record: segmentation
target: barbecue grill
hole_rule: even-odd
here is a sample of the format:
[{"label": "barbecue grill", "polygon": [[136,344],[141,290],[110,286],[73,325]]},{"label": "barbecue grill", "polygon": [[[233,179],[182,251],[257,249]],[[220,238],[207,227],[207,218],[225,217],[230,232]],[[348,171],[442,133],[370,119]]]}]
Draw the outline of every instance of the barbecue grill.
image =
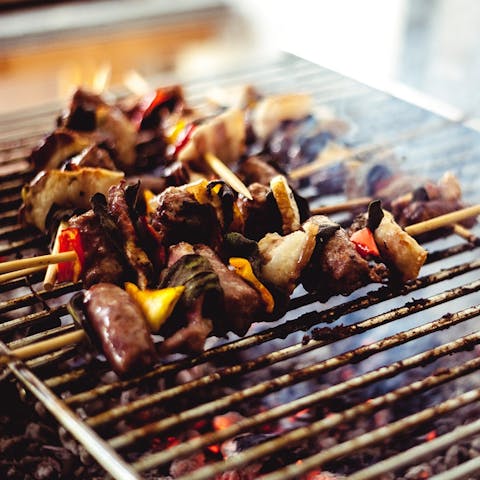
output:
[{"label": "barbecue grill", "polygon": [[[71,435],[115,479],[158,478],[168,475],[169,465],[185,458],[200,462],[195,472],[174,475],[177,479],[248,478],[247,474],[227,477],[225,472],[256,472],[267,480],[332,478],[325,472],[358,480],[374,478],[422,478],[447,479],[480,478],[480,451],[474,450],[480,434],[479,406],[480,332],[476,323],[480,310],[478,245],[454,235],[426,244],[430,254],[420,278],[401,287],[372,285],[348,297],[335,297],[323,305],[315,295],[296,291],[285,319],[274,324],[255,324],[246,337],[214,340],[203,354],[192,357],[172,357],[144,376],[120,381],[109,374],[106,363],[88,354],[88,349],[73,345],[24,362],[11,358],[3,381],[18,384],[27,410],[35,401],[52,415],[57,425]],[[251,83],[267,94],[302,90],[313,95],[317,104],[331,107],[336,115],[353,125],[346,138],[354,156],[362,159],[394,153],[403,171],[436,179],[447,168],[459,177],[467,203],[480,201],[476,179],[480,149],[480,133],[338,74],[287,54],[274,61],[185,83],[185,91],[192,104],[199,103],[207,87]],[[53,104],[0,117],[0,256],[12,259],[47,252],[44,237],[17,224],[21,186],[33,175],[25,159],[31,148],[51,128],[61,105]],[[38,273],[0,285],[1,353],[7,355],[16,348],[75,330],[64,303],[82,285],[62,284],[47,292],[42,289],[42,274]],[[309,197],[313,206],[342,199],[334,196],[324,197],[304,180],[302,193]],[[451,463],[452,447],[468,452]],[[171,83],[171,79],[149,78],[151,84]]]}]

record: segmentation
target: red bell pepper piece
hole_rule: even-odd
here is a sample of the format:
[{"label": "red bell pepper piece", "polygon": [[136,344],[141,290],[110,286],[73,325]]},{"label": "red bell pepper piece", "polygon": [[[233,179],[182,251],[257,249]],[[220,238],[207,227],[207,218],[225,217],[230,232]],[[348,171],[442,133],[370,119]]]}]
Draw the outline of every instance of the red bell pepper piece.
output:
[{"label": "red bell pepper piece", "polygon": [[77,255],[77,259],[75,261],[67,262],[62,262],[58,264],[57,279],[60,282],[69,281],[76,282],[80,277],[85,258],[84,250],[82,245],[80,233],[78,229],[73,227],[69,227],[62,230],[59,235],[59,253],[70,251],[75,251]]},{"label": "red bell pepper piece", "polygon": [[366,227],[362,229],[355,232],[351,235],[350,239],[355,245],[357,251],[362,257],[375,256],[380,256],[378,248],[375,242],[374,236],[369,228]]},{"label": "red bell pepper piece", "polygon": [[170,99],[172,95],[170,91],[162,89],[157,89],[156,91],[146,94],[141,100],[135,109],[132,115],[131,119],[132,123],[136,125],[136,130],[141,130],[144,125],[143,124],[153,112],[156,107],[164,103]]}]

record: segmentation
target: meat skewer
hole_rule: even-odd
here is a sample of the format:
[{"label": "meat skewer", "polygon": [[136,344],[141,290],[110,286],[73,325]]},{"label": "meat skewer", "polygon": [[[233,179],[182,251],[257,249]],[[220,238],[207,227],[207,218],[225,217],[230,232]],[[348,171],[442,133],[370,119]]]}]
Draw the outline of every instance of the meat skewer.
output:
[{"label": "meat skewer", "polygon": [[[27,359],[69,345],[83,341],[89,336],[97,345],[100,339],[102,348],[114,369],[121,375],[134,373],[139,369],[147,367],[155,360],[157,354],[152,347],[151,338],[146,336],[144,317],[126,291],[114,285],[98,284],[88,291],[85,298],[81,293],[81,300],[87,307],[89,328],[79,330],[13,351],[13,355],[18,358]],[[137,340],[133,341],[134,348],[133,352],[126,347],[129,342],[123,342],[119,350],[128,349],[127,356],[120,354],[114,340],[108,343],[106,338],[122,338],[125,334],[124,321],[135,322],[138,330],[132,329],[132,337],[141,337],[141,349]],[[426,232],[429,228],[437,228],[439,224],[444,225],[447,220],[451,222],[453,217],[441,219],[432,226],[431,221],[415,226],[416,231]],[[464,219],[466,214],[480,215],[480,205],[463,212],[458,213]],[[118,323],[118,328],[112,331],[108,330],[107,323],[113,320]],[[127,304],[133,313],[126,314],[124,309]],[[8,362],[11,358],[4,358],[0,363]],[[86,331],[92,330],[96,333],[88,335]],[[79,298],[72,300],[78,306]],[[14,264],[10,263],[8,269],[10,270]],[[62,254],[56,254],[55,260]],[[119,315],[119,306],[123,310]],[[42,262],[46,261],[44,256]]]},{"label": "meat skewer", "polygon": [[[138,192],[124,181],[124,172],[91,166],[99,161],[130,173],[138,167],[131,130],[134,125],[138,134],[158,135],[167,122],[183,128],[182,148],[171,157],[189,173],[203,179],[209,166],[229,177],[229,167],[243,155],[246,143],[245,116],[243,109],[231,108],[214,117],[196,118],[182,106],[179,112],[174,109],[184,101],[174,87],[168,93],[157,91],[154,100],[146,106],[138,105],[128,114],[117,106],[110,106],[97,97],[79,92],[62,124],[64,128],[76,127],[79,132],[67,138],[81,145],[99,136],[112,142],[107,149],[99,142],[81,151],[80,158],[68,161],[75,166],[71,171],[49,170],[41,174],[43,191],[38,180],[24,191],[23,218],[44,231],[51,216],[51,206],[67,202],[70,210],[79,206],[85,211],[91,198],[92,209],[82,214],[68,214],[68,227],[86,247],[86,251],[73,257],[82,262],[82,278],[87,289],[82,308],[107,359],[117,374],[125,375],[150,366],[157,356],[147,324],[165,337],[159,348],[160,353],[201,351],[208,335],[224,335],[228,330],[243,336],[253,321],[278,318],[293,289],[301,283],[309,290],[319,291],[322,299],[337,294],[347,294],[371,282],[382,282],[392,272],[404,282],[416,278],[427,253],[394,222],[390,214],[382,211],[375,226],[366,216],[367,227],[348,233],[325,216],[305,216],[300,202],[283,176],[266,164],[262,167],[266,184],[252,182],[248,188],[230,177],[230,184],[243,194],[238,198],[222,181],[191,183],[165,188],[157,197],[142,199]],[[307,96],[266,99],[253,110],[253,126],[259,141],[266,141],[282,121],[300,121],[309,111]],[[163,291],[167,289],[176,301],[167,302],[171,309],[152,322],[146,313],[146,300]],[[70,184],[70,178],[83,185],[72,192],[44,187],[51,184]],[[261,165],[253,157],[239,165],[245,169]],[[362,231],[368,230],[373,243],[365,246]],[[123,338],[130,317],[134,328]],[[296,98],[304,107],[295,111]],[[151,114],[160,104],[162,113]],[[160,144],[168,137],[161,131]],[[223,323],[223,318],[230,318],[230,324]],[[375,257],[374,267],[367,261]]]}]

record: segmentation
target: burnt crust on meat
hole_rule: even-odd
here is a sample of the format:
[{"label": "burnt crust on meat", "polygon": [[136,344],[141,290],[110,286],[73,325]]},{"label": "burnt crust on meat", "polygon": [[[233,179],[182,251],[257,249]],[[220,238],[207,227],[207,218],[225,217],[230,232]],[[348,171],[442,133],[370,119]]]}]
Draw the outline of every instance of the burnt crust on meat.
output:
[{"label": "burnt crust on meat", "polygon": [[157,208],[152,218],[151,223],[154,229],[159,232],[165,246],[173,245],[182,241],[190,243],[201,243],[210,246],[216,250],[218,249],[221,242],[222,234],[220,225],[214,208],[208,204],[201,204],[197,201],[192,193],[188,192],[183,189],[174,187],[170,187],[160,194]]},{"label": "burnt crust on meat", "polygon": [[120,285],[124,282],[124,266],[118,252],[112,245],[106,236],[98,218],[91,209],[84,214],[72,217],[68,222],[69,226],[79,229],[82,246],[84,253],[84,262],[82,270],[82,279],[85,287],[88,288],[96,283],[105,282]]},{"label": "burnt crust on meat", "polygon": [[[307,291],[314,291],[319,293],[321,300],[325,300],[336,294],[347,295],[370,283],[381,283],[386,276],[387,270],[384,264],[370,264],[357,252],[355,246],[350,240],[346,231],[340,227],[331,237],[316,248],[309,264],[302,274],[301,282]],[[323,218],[327,221],[331,222],[328,218],[321,216],[316,216],[319,220]]]},{"label": "burnt crust on meat", "polygon": [[112,186],[109,190],[107,199],[108,205],[108,212],[114,219],[122,234],[124,249],[127,260],[137,275],[137,284],[142,290],[152,283],[153,277],[153,266],[144,250],[138,246],[138,238],[132,221],[129,214],[129,207],[125,195],[125,190],[126,182],[122,181],[119,185]]}]

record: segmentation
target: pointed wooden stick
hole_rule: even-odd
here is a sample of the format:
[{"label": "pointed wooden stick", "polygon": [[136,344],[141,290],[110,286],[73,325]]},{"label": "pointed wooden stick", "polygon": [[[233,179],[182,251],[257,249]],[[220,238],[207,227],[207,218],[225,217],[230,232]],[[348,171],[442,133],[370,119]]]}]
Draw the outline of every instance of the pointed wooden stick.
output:
[{"label": "pointed wooden stick", "polygon": [[468,229],[464,227],[460,224],[455,224],[453,227],[453,232],[457,235],[466,240],[470,243],[474,244],[477,241],[478,237],[472,232]]},{"label": "pointed wooden stick", "polygon": [[250,200],[253,199],[250,192],[243,182],[234,174],[230,168],[226,165],[217,157],[213,153],[207,152],[204,156],[206,161],[209,166],[220,178],[226,182],[235,190],[239,193],[243,195]]},{"label": "pointed wooden stick", "polygon": [[[47,269],[43,284],[45,290],[51,290],[55,283],[58,270],[58,264],[54,263],[49,265]],[[67,227],[67,223],[63,221],[59,224],[56,234],[54,243],[51,254],[57,254],[59,250],[59,239],[61,231]]]},{"label": "pointed wooden stick", "polygon": [[0,283],[6,282],[14,279],[17,278],[33,274],[40,271],[44,270],[46,267],[44,264],[44,266],[32,267],[14,271],[0,275]]},{"label": "pointed wooden stick", "polygon": [[73,251],[51,254],[34,257],[8,261],[0,263],[0,274],[19,270],[34,267],[46,266],[55,263],[68,262],[76,260],[77,254]]},{"label": "pointed wooden stick", "polygon": [[311,210],[312,215],[327,215],[347,211],[359,207],[367,206],[373,199],[370,197],[360,197],[354,199],[348,200],[344,202],[333,205],[320,206]]},{"label": "pointed wooden stick", "polygon": [[415,236],[444,227],[451,226],[466,219],[480,215],[480,204],[472,206],[436,217],[416,224],[407,226],[404,230],[410,235]]},{"label": "pointed wooden stick", "polygon": [[84,330],[79,329],[74,331],[44,340],[12,350],[12,354],[8,355],[0,356],[0,366],[4,365],[16,359],[24,360],[29,359],[52,352],[66,346],[79,343],[86,338],[86,334]]}]

